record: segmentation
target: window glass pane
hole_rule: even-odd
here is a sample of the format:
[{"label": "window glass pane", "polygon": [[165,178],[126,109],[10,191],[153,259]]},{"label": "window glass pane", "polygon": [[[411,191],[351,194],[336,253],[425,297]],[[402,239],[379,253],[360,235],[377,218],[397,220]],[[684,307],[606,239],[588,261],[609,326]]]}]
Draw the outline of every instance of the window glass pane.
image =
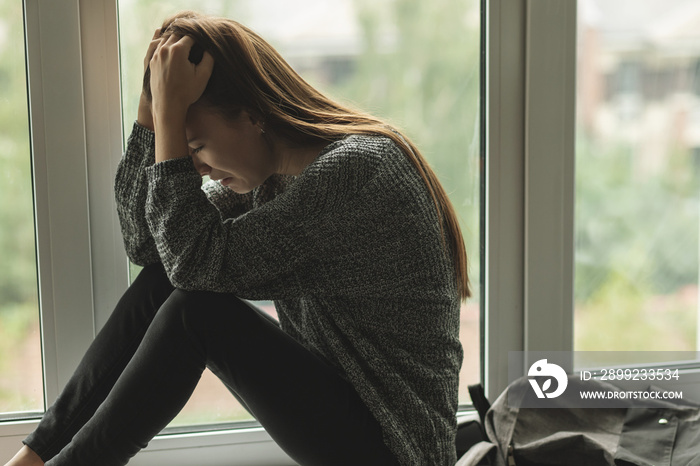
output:
[{"label": "window glass pane", "polygon": [[[479,224],[480,202],[479,123],[480,8],[478,0],[387,0],[373,1],[333,0],[308,0],[168,1],[120,0],[120,28],[124,120],[124,127],[129,130],[136,115],[142,79],[142,60],[149,39],[165,17],[180,9],[188,8],[233,18],[252,28],[270,42],[307,81],[335,99],[352,104],[386,119],[404,130],[418,145],[441,179],[460,217],[469,256],[474,297],[462,308],[461,337],[465,351],[460,390],[460,402],[469,403],[467,384],[480,381],[479,284]],[[199,386],[191,401],[175,423],[215,422],[242,417],[244,412],[236,409],[232,396],[209,374]],[[273,312],[273,303],[258,303]]]},{"label": "window glass pane", "polygon": [[696,351],[698,347],[698,273],[700,209],[700,28],[700,2],[685,0],[579,0],[576,168],[575,345],[576,350],[671,351]]},{"label": "window glass pane", "polygon": [[42,412],[44,405],[35,248],[35,233],[29,136],[22,1],[0,0],[0,200],[0,418],[7,417],[8,413]]}]

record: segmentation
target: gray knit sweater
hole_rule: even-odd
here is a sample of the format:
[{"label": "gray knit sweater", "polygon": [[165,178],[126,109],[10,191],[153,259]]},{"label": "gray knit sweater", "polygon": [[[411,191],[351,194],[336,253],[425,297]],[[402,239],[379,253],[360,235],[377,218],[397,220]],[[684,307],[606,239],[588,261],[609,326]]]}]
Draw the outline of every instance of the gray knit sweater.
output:
[{"label": "gray knit sweater", "polygon": [[459,299],[451,260],[444,255],[435,207],[419,175],[399,148],[387,138],[353,135],[329,145],[297,177],[272,175],[263,185],[242,196],[215,182],[203,184],[189,157],[154,163],[154,133],[135,124],[116,176],[116,198],[127,254],[138,265],[162,261],[173,285],[184,289],[229,292],[246,299],[274,300],[282,328],[314,353],[321,354],[345,375],[382,426],[385,442],[404,465],[451,466],[456,462],[454,441],[458,398],[458,377],[463,351],[459,339]]}]

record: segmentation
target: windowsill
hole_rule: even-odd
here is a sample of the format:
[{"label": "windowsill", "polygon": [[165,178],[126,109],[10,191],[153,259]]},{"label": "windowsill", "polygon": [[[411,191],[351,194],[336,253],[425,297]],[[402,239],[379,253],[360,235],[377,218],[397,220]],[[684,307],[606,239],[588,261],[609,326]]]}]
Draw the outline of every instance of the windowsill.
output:
[{"label": "windowsill", "polygon": [[[222,425],[214,427],[202,426],[200,431],[184,432],[165,432],[152,440],[147,448],[138,454],[130,464],[141,466],[168,464],[172,466],[195,464],[222,464],[221,459],[226,458],[226,466],[250,466],[254,465],[267,466],[291,466],[296,465],[276,444],[262,427],[253,425],[249,421],[238,425],[234,424]],[[13,452],[19,449],[22,440],[37,427],[38,419],[0,422],[0,452]],[[479,419],[478,413],[472,407],[461,407],[457,414],[458,423]],[[3,456],[0,460],[6,460]]]}]

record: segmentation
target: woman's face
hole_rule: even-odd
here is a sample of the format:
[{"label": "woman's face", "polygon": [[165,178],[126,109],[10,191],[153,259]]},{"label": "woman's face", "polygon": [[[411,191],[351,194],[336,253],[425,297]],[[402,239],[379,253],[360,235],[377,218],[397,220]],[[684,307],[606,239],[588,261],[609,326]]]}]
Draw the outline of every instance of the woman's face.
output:
[{"label": "woman's face", "polygon": [[186,133],[191,156],[196,169],[202,176],[206,175],[238,193],[247,193],[263,183],[276,169],[275,158],[271,146],[264,137],[260,127],[247,111],[241,111],[238,117],[233,120],[226,119],[218,113],[203,105],[194,104],[188,111],[186,123]]}]

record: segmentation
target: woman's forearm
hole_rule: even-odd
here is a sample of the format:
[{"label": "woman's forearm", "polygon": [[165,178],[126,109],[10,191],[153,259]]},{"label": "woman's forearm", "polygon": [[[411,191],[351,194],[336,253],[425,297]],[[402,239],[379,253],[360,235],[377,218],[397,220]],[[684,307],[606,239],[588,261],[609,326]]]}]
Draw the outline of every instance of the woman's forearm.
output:
[{"label": "woman's forearm", "polygon": [[189,60],[190,51],[195,42],[192,38],[187,36],[181,37],[173,34],[158,43],[150,61],[150,85],[152,96],[152,111],[156,136],[156,163],[171,159],[184,157],[189,155],[185,124],[187,113],[190,106],[200,98],[206,86],[213,69],[213,57],[206,51],[198,65]]},{"label": "woman's forearm", "polygon": [[145,208],[148,185],[145,169],[154,164],[154,133],[147,128],[136,123],[128,140],[125,153],[119,163],[115,179],[115,197],[125,248],[129,259],[136,264],[144,265],[161,261],[146,221]]},{"label": "woman's forearm", "polygon": [[156,163],[171,159],[189,156],[189,151],[185,127],[186,109],[177,109],[170,107],[164,106],[155,112],[154,118],[155,138],[155,159]]},{"label": "woman's forearm", "polygon": [[153,117],[151,111],[151,105],[146,96],[142,93],[139,103],[137,115],[137,122],[142,126],[152,131],[154,130]]}]

